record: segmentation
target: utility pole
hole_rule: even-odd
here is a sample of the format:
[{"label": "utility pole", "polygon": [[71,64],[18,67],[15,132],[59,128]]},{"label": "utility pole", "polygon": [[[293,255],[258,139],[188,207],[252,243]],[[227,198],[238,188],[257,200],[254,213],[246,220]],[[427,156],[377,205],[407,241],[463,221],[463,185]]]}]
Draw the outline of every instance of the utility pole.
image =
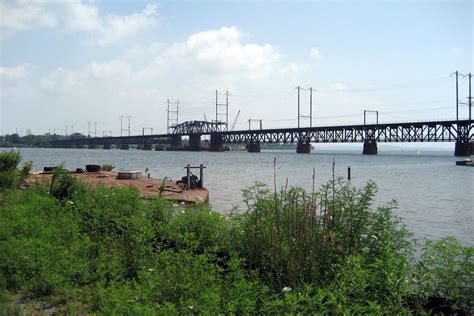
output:
[{"label": "utility pole", "polygon": [[88,121],[88,135],[90,138],[90,123],[92,122]]},{"label": "utility pole", "polygon": [[150,130],[150,132],[151,134],[149,135],[153,135],[153,128],[143,127],[142,128],[142,136],[145,136],[145,130]]},{"label": "utility pole", "polygon": [[170,101],[171,100],[167,99],[167,134],[169,130],[169,111]]},{"label": "utility pole", "polygon": [[[131,116],[127,116],[121,115],[119,116],[120,118],[120,134],[121,138],[123,135],[123,131],[127,131],[128,130],[128,136],[130,136],[130,124]],[[123,127],[123,118],[128,118],[128,129],[125,129]],[[97,123],[96,121],[95,123]]]},{"label": "utility pole", "polygon": [[459,104],[458,93],[458,76],[459,74],[457,70],[456,72],[456,102],[456,119],[458,122],[459,118],[459,112],[458,108]]},{"label": "utility pole", "polygon": [[226,131],[228,131],[228,113],[229,97],[229,93],[230,92],[226,91]]},{"label": "utility pole", "polygon": [[310,121],[310,127],[312,127],[313,108],[313,104],[312,100],[313,100],[312,96],[313,92],[313,88],[311,87],[309,88],[310,94],[310,113],[309,117]]},{"label": "utility pole", "polygon": [[375,113],[376,115],[376,123],[378,126],[379,120],[379,111],[369,110],[364,110],[364,127],[366,124],[366,114],[369,113]]},{"label": "utility pole", "polygon": [[176,100],[176,125],[178,125],[179,121],[179,100]]},{"label": "utility pole", "polygon": [[471,77],[472,77],[471,73],[468,74],[469,84],[469,120],[471,120],[472,107],[472,103],[471,86]]},{"label": "utility pole", "polygon": [[251,123],[252,121],[257,122],[259,122],[259,126],[261,131],[263,128],[263,120],[259,119],[248,119],[249,126],[249,130],[251,130]]},{"label": "utility pole", "polygon": [[298,95],[298,128],[300,128],[300,91],[301,87],[299,86],[297,87]]},{"label": "utility pole", "polygon": [[95,125],[94,130],[94,137],[97,137],[97,126],[98,122],[94,122]]}]

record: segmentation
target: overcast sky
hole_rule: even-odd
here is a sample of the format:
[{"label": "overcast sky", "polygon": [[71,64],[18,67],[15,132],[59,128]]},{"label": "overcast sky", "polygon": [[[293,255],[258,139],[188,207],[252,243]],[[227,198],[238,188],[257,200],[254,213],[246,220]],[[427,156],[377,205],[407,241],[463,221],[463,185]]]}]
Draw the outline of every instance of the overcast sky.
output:
[{"label": "overcast sky", "polygon": [[[179,121],[192,120],[215,119],[215,89],[219,91],[219,102],[225,102],[224,92],[229,90],[229,121],[241,110],[236,129],[248,128],[248,119],[263,119],[263,127],[284,127],[297,125],[297,94],[294,87],[313,88],[313,125],[330,125],[362,122],[364,109],[380,111],[380,121],[399,121],[449,119],[455,118],[455,80],[450,74],[457,70],[463,73],[472,72],[473,54],[473,1],[427,1],[249,2],[206,2],[74,1],[0,0],[0,134],[30,131],[34,134],[53,133],[64,134],[66,129],[88,134],[88,121],[97,122],[97,134],[101,137],[104,130],[111,130],[113,135],[120,134],[120,115],[131,115],[132,133],[142,133],[142,127],[153,127],[155,132],[166,132],[166,100],[180,101]],[[309,91],[301,91],[301,114],[309,115]],[[468,95],[467,79],[460,79],[460,98],[463,103]],[[467,118],[467,106],[461,105],[460,117]]]}]

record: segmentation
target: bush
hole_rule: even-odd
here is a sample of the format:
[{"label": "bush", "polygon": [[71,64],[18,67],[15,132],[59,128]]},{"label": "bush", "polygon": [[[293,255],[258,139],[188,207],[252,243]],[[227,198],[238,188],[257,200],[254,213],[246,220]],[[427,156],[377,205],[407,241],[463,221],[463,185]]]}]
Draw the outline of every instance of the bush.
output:
[{"label": "bush", "polygon": [[9,189],[18,188],[29,175],[31,169],[32,163],[28,161],[23,165],[22,169],[18,170],[17,167],[21,160],[21,154],[17,151],[6,151],[0,153],[0,192]]},{"label": "bush", "polygon": [[[351,256],[364,256],[367,264],[374,264],[379,260],[387,260],[398,255],[402,257],[411,250],[406,239],[408,233],[390,211],[396,206],[392,204],[384,208],[371,209],[372,200],[376,190],[375,184],[370,182],[360,191],[341,181],[324,186],[319,193],[309,194],[299,188],[292,188],[276,193],[272,193],[260,183],[244,190],[244,200],[248,207],[244,215],[234,215],[232,228],[235,241],[233,242],[236,252],[248,259],[250,267],[257,268],[274,290],[278,290],[284,287],[294,287],[304,283],[312,283],[322,285],[330,283],[336,274],[338,265]],[[394,288],[386,288],[387,293]]]},{"label": "bush", "polygon": [[63,200],[71,196],[75,186],[79,185],[77,181],[69,172],[70,171],[65,170],[61,164],[54,169],[51,182],[49,190],[50,194],[57,199]]},{"label": "bush", "polygon": [[101,170],[106,171],[112,171],[115,167],[114,165],[110,164],[104,164],[101,166]]},{"label": "bush", "polygon": [[442,298],[450,301],[454,308],[460,308],[466,310],[474,310],[474,247],[465,247],[460,245],[457,240],[452,237],[447,237],[436,242],[430,241],[426,242],[421,258],[415,270],[415,291],[418,297],[422,299],[422,304],[425,304],[429,299],[438,298]]}]

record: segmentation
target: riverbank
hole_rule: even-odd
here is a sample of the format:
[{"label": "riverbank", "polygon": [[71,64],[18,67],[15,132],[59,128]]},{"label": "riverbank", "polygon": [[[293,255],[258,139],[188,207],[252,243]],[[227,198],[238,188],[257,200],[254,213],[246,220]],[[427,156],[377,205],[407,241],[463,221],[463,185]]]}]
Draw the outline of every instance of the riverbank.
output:
[{"label": "riverbank", "polygon": [[[143,200],[133,188],[91,188],[71,179],[67,174],[61,174],[53,185],[46,187],[39,186],[23,191],[2,188],[0,203],[0,286],[2,290],[0,309],[9,313],[19,311],[25,314],[50,311],[58,313],[88,314],[237,313],[335,313],[402,314],[428,312],[435,308],[439,312],[472,312],[473,282],[473,247],[461,247],[453,238],[426,243],[422,254],[416,259],[410,234],[392,213],[393,205],[374,207],[375,184],[369,183],[358,189],[344,182],[329,183],[316,192],[307,192],[298,188],[285,188],[276,191],[258,183],[243,190],[243,210],[224,216],[203,203],[192,209],[186,209],[163,199]],[[21,176],[22,172],[2,173],[7,174]]]},{"label": "riverbank", "polygon": [[203,164],[207,166],[205,173],[205,187],[210,191],[210,203],[214,210],[226,214],[235,205],[243,206],[241,195],[241,188],[252,185],[256,179],[274,187],[273,159],[277,158],[276,175],[277,188],[281,188],[288,181],[288,185],[298,185],[308,191],[313,190],[312,169],[316,171],[315,188],[323,185],[331,178],[332,162],[336,160],[335,171],[336,177],[347,177],[347,166],[350,165],[352,174],[351,185],[361,187],[371,180],[377,183],[380,191],[374,198],[378,206],[393,199],[398,200],[398,207],[393,213],[403,218],[409,229],[415,234],[414,238],[438,240],[448,235],[456,237],[463,245],[474,246],[472,209],[474,188],[472,181],[474,168],[467,169],[455,165],[457,158],[447,151],[445,156],[430,155],[426,156],[405,155],[401,152],[396,152],[392,155],[362,156],[358,150],[335,153],[320,152],[318,148],[312,154],[303,155],[290,151],[270,151],[257,154],[238,152],[211,153],[136,151],[89,149],[20,149],[25,161],[29,160],[33,161],[33,171],[41,171],[44,166],[53,166],[63,163],[64,167],[72,170],[90,163],[101,165],[109,163],[121,169],[142,170],[149,169],[150,177],[180,179],[185,173],[185,166],[189,164],[196,166]]}]

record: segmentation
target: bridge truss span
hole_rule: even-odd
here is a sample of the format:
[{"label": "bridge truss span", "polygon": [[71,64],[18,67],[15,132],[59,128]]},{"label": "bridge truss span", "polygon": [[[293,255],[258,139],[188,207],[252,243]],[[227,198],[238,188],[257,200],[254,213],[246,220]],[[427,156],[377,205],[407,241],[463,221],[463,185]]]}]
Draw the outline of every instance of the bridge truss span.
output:
[{"label": "bridge truss span", "polygon": [[312,142],[317,143],[350,143],[373,142],[472,142],[474,131],[471,119],[462,121],[444,121],[401,123],[397,123],[366,125],[355,125],[303,128],[281,129],[271,129],[225,132],[221,132],[223,143],[288,143],[303,142],[308,143]]}]

